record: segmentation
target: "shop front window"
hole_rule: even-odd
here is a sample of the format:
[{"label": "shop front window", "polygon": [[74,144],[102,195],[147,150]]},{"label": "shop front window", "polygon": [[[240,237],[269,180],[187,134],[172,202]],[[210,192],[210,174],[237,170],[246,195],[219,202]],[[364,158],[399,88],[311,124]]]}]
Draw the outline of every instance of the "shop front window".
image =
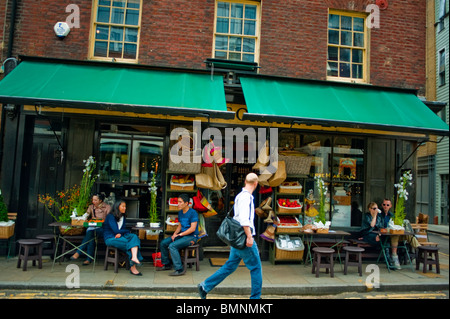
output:
[{"label": "shop front window", "polygon": [[297,183],[303,186],[302,194],[291,197],[300,200],[303,204],[303,224],[310,224],[316,221],[320,209],[319,204],[319,191],[316,181],[316,177],[321,177],[324,181],[327,191],[325,198],[326,221],[331,221],[332,226],[341,227],[360,226],[363,208],[364,177],[364,160],[365,140],[351,137],[336,137],[325,135],[305,135],[294,133],[281,133],[279,140],[279,155],[289,156],[286,169],[287,174],[286,183]]},{"label": "shop front window", "polygon": [[100,134],[98,162],[99,172],[98,182],[100,191],[106,193],[104,195],[125,198],[127,202],[127,213],[129,217],[140,218],[144,218],[148,217],[147,208],[149,197],[148,183],[154,174],[157,185],[161,185],[161,169],[165,129],[160,127],[140,126],[134,125],[126,126],[107,124],[102,124]]}]

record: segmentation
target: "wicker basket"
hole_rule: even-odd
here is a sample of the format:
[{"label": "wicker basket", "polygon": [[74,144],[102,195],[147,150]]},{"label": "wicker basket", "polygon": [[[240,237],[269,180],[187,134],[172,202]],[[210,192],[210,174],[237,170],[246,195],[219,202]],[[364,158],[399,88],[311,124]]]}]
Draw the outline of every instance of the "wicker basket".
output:
[{"label": "wicker basket", "polygon": [[9,226],[0,226],[0,239],[7,239],[13,236],[15,228],[15,223]]},{"label": "wicker basket", "polygon": [[402,235],[406,232],[405,231],[404,229],[398,230],[391,229],[389,230],[390,234],[398,235]]},{"label": "wicker basket", "polygon": [[178,163],[174,163],[170,158],[169,163],[169,171],[172,172],[176,173],[193,174],[197,174],[201,172],[201,162],[199,163],[193,163],[193,160],[191,155],[190,160],[192,161],[189,163],[183,163],[185,162]]},{"label": "wicker basket", "polygon": [[285,161],[286,165],[286,173],[289,175],[295,175],[297,174],[308,175],[310,171],[312,161],[312,157],[310,156],[289,156],[279,155],[279,161]]},{"label": "wicker basket", "polygon": [[71,221],[71,225],[74,226],[83,226],[86,221],[85,219],[76,218],[72,218]]},{"label": "wicker basket", "polygon": [[329,229],[327,228],[317,228],[316,231],[316,233],[324,234],[328,234],[329,233]]},{"label": "wicker basket", "polygon": [[297,214],[301,213],[303,205],[302,204],[300,201],[301,200],[297,200],[300,205],[300,207],[286,207],[280,206],[278,202],[277,203],[277,213],[288,214]]},{"label": "wicker basket", "polygon": [[60,226],[59,229],[61,234],[65,236],[75,236],[84,234],[85,228],[83,227],[78,227],[64,226]]},{"label": "wicker basket", "polygon": [[283,249],[278,246],[278,242],[276,242],[275,247],[275,259],[278,260],[302,260],[303,258],[304,250],[304,246],[302,242],[302,248],[293,250]]},{"label": "wicker basket", "polygon": [[299,234],[301,229],[302,229],[302,226],[298,219],[295,216],[296,223],[288,224],[281,224],[280,220],[277,216],[277,224],[276,233],[294,233]]},{"label": "wicker basket", "polygon": [[278,192],[284,194],[301,194],[302,192],[302,187],[299,183],[298,186],[291,186],[286,183],[282,183],[279,187],[279,188]]}]

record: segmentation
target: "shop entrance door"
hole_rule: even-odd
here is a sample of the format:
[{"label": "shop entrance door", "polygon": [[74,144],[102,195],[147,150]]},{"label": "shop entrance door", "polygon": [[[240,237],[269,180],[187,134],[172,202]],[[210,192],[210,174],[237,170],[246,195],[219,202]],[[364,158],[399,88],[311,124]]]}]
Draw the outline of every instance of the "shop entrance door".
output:
[{"label": "shop entrance door", "polygon": [[[33,143],[31,152],[27,161],[29,180],[28,190],[26,234],[26,238],[34,238],[36,234],[50,233],[54,230],[47,225],[54,221],[43,205],[39,203],[38,198],[39,194],[43,195],[48,194],[53,197],[56,195],[56,191],[63,190],[64,184],[64,175],[63,165],[58,151],[60,147],[51,129],[49,134],[38,134],[35,128],[35,134],[33,137]],[[40,132],[49,132],[41,129]]]}]

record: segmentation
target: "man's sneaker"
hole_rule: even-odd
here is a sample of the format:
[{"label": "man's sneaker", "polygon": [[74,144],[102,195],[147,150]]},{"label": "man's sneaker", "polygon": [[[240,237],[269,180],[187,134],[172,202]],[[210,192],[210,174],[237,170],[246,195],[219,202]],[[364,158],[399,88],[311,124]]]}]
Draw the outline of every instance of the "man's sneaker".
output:
[{"label": "man's sneaker", "polygon": [[401,268],[398,255],[392,255],[393,267],[398,270],[402,269]]},{"label": "man's sneaker", "polygon": [[165,266],[159,267],[158,266],[157,271],[161,271],[170,270],[172,269],[172,266],[170,265],[163,265]]},{"label": "man's sneaker", "polygon": [[182,270],[176,270],[169,275],[171,276],[179,276],[184,275],[184,271]]},{"label": "man's sneaker", "polygon": [[206,299],[207,293],[203,288],[200,283],[199,285],[198,283],[198,292],[201,299]]}]

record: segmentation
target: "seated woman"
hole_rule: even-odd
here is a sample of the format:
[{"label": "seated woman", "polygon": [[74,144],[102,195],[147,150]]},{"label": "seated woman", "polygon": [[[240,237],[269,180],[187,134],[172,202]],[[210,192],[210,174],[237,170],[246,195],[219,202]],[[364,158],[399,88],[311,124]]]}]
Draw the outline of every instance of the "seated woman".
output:
[{"label": "seated woman", "polygon": [[141,276],[142,274],[138,271],[136,267],[141,265],[140,261],[143,259],[140,253],[140,241],[137,235],[130,232],[126,227],[126,202],[119,200],[114,205],[111,213],[106,216],[103,226],[104,230],[104,240],[106,245],[115,247],[127,253],[131,265],[130,272],[132,275]]},{"label": "seated woman", "polygon": [[380,247],[380,237],[376,232],[383,228],[383,222],[381,216],[379,215],[379,211],[378,206],[375,202],[371,202],[368,206],[369,212],[365,213],[362,220],[362,224],[360,232],[360,240],[363,240],[375,247]]},{"label": "seated woman", "polygon": [[[179,224],[173,235],[162,240],[160,245],[161,251],[161,261],[164,266],[160,270],[171,270],[173,265],[175,271],[169,275],[174,276],[184,275],[184,271],[179,250],[187,247],[197,242],[199,233],[198,228],[198,212],[189,207],[190,197],[185,194],[181,194],[178,198],[178,209],[180,209],[178,216]],[[169,250],[172,261],[169,258]]]},{"label": "seated woman", "polygon": [[[87,255],[86,261],[84,261],[83,265],[89,265],[92,261],[92,257],[94,253],[95,243],[93,239],[95,235],[100,239],[103,235],[103,227],[94,227],[87,228],[85,236],[80,247],[76,252],[71,258],[71,260],[77,260],[81,254],[84,254],[83,251],[86,251]],[[106,216],[110,211],[111,209],[110,205],[104,203],[105,196],[102,194],[95,194],[92,198],[92,204],[88,208],[86,214],[88,219],[104,220]],[[84,248],[87,246],[87,249]]]}]

